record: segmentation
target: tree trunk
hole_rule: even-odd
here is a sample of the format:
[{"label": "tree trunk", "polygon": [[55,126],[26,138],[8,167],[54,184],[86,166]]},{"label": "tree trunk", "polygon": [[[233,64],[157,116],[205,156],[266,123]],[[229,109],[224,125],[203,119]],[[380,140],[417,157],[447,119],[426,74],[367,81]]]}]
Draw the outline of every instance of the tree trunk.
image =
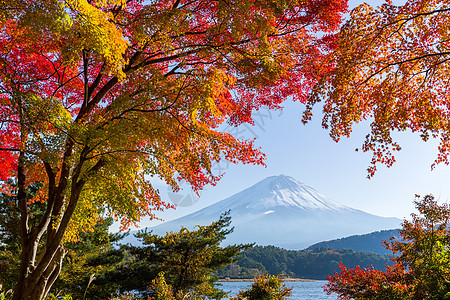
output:
[{"label": "tree trunk", "polygon": [[[67,252],[62,246],[63,238],[80,196],[84,181],[79,181],[72,184],[70,197],[65,206],[66,201],[62,195],[47,201],[47,211],[43,218],[38,225],[27,231],[27,235],[21,236],[22,241],[21,265],[18,283],[14,291],[13,300],[41,300],[45,298],[49,292],[53,284],[59,275],[61,270],[63,260]],[[44,249],[37,256],[38,246],[41,238],[45,231],[47,231],[47,237]],[[58,216],[62,216],[58,223],[51,222],[53,216]]]},{"label": "tree trunk", "polygon": [[[62,160],[58,168],[54,167],[50,161],[43,161],[48,181],[48,192],[46,204],[46,210],[41,219],[30,222],[31,217],[29,213],[26,186],[26,147],[27,133],[25,124],[21,122],[21,147],[18,160],[18,186],[17,199],[20,210],[21,261],[18,280],[14,292],[12,300],[41,300],[46,297],[55,281],[60,274],[63,260],[67,252],[62,246],[63,238],[76,207],[82,190],[88,177],[92,174],[99,171],[105,164],[105,160],[101,158],[88,170],[82,174],[82,169],[90,150],[88,140],[75,158],[74,155],[74,140],[68,135],[64,148]],[[82,107],[74,123],[82,123],[85,116],[90,113],[106,94],[118,82],[118,78],[114,77],[96,94],[95,99],[88,103],[94,91],[89,88],[87,76],[85,76],[85,99]],[[85,51],[83,50],[84,67],[85,75],[87,74],[88,58]],[[44,234],[46,234],[45,247],[38,254],[38,249]],[[19,98],[20,121],[24,119],[22,115],[22,103]],[[131,62],[140,55],[136,54],[131,58]],[[99,75],[97,85],[103,77]],[[94,82],[93,89],[97,86]]]},{"label": "tree trunk", "polygon": [[[21,273],[22,280],[17,285],[14,291],[13,300],[41,300],[45,298],[49,292],[51,287],[59,275],[61,270],[62,262],[67,252],[61,245],[54,254],[51,261],[46,268],[42,271],[38,268],[34,267],[31,261],[22,260],[22,264],[26,264],[32,267],[28,267],[25,274]],[[22,256],[29,256],[26,252],[22,251]]]},{"label": "tree trunk", "polygon": [[[45,212],[38,224],[29,228],[29,215],[25,188],[24,153],[20,152],[18,167],[18,200],[21,216],[21,243],[22,247],[20,271],[18,280],[12,300],[41,300],[46,297],[60,273],[63,260],[67,252],[61,245],[65,233],[76,207],[83,187],[86,181],[79,178],[84,159],[83,153],[88,152],[85,148],[73,172],[68,162],[72,155],[73,143],[69,138],[66,143],[59,184],[55,182],[56,175],[48,163],[44,163],[49,181],[47,207]],[[47,235],[44,249],[37,255],[38,247],[42,237],[46,231]],[[102,166],[104,162],[99,162],[92,168],[93,172]],[[65,190],[70,185],[70,196],[64,196]],[[51,220],[59,220],[57,223]]]}]

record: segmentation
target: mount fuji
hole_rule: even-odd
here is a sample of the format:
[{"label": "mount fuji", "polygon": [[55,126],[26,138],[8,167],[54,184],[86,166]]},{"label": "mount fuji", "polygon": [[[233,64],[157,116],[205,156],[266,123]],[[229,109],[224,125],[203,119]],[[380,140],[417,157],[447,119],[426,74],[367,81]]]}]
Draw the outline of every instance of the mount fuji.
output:
[{"label": "mount fuji", "polygon": [[[232,196],[193,213],[148,229],[157,234],[164,234],[169,231],[178,231],[183,226],[191,229],[196,225],[206,225],[218,219],[223,212],[231,209],[232,225],[235,229],[226,239],[225,244],[247,243],[254,242],[259,245],[273,245],[287,249],[302,249],[317,242],[359,234],[363,234],[379,230],[399,228],[402,220],[395,218],[381,217],[342,205],[324,196],[312,188],[289,176],[282,175],[269,177],[242,191]],[[124,242],[133,242],[129,239]]]}]

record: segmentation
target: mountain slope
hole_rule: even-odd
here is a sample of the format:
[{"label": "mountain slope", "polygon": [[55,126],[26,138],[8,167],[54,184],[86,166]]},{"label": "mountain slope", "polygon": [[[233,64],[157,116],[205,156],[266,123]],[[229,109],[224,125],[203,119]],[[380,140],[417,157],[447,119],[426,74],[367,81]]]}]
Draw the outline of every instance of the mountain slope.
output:
[{"label": "mountain slope", "polygon": [[385,229],[398,228],[401,221],[395,218],[386,218],[373,215],[340,204],[322,195],[312,188],[289,176],[282,175],[269,177],[246,189],[228,198],[203,209],[183,217],[150,228],[155,234],[163,234],[168,231],[178,231],[182,226],[191,228],[198,224],[205,225],[217,220],[224,211],[231,210],[232,224],[235,228],[234,232],[225,240],[227,244],[255,242],[260,245],[273,245],[288,249],[301,249],[314,243],[356,234],[361,234]]},{"label": "mountain slope", "polygon": [[368,234],[360,235],[355,235],[347,237],[334,240],[320,242],[310,246],[305,250],[324,249],[351,249],[357,251],[367,251],[372,252],[383,255],[387,254],[391,255],[393,253],[388,250],[383,246],[382,241],[389,241],[391,237],[398,239],[400,239],[399,229],[393,229],[391,230],[385,230],[373,232]]}]

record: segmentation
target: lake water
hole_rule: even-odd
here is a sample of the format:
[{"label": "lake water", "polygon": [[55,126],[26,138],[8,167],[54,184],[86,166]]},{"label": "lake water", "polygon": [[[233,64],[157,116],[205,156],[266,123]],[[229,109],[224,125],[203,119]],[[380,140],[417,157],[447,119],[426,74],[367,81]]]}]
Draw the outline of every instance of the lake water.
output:
[{"label": "lake water", "polygon": [[[288,300],[336,300],[338,296],[334,295],[328,295],[324,292],[322,287],[328,282],[326,281],[319,280],[317,281],[306,282],[300,281],[295,281],[285,282],[286,287],[293,287],[291,296]],[[226,292],[230,295],[235,296],[240,290],[245,289],[253,282],[220,282],[222,285],[221,289]]]}]

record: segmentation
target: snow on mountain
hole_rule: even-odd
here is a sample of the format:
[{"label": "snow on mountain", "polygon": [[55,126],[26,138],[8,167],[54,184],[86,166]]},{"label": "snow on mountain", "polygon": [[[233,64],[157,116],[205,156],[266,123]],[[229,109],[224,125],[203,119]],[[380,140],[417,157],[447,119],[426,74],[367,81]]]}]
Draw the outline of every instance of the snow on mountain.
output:
[{"label": "snow on mountain", "polygon": [[[318,242],[358,234],[362,234],[380,230],[398,228],[402,220],[377,216],[342,205],[324,196],[312,188],[289,176],[281,175],[269,177],[242,191],[232,196],[193,213],[157,226],[148,228],[157,234],[163,234],[168,231],[177,231],[183,226],[191,229],[196,225],[206,225],[218,219],[223,212],[231,209],[232,224],[235,228],[234,232],[230,234],[225,243],[229,244],[254,242],[260,245],[273,245],[288,249],[301,249]],[[126,242],[134,242],[130,238]]]}]

